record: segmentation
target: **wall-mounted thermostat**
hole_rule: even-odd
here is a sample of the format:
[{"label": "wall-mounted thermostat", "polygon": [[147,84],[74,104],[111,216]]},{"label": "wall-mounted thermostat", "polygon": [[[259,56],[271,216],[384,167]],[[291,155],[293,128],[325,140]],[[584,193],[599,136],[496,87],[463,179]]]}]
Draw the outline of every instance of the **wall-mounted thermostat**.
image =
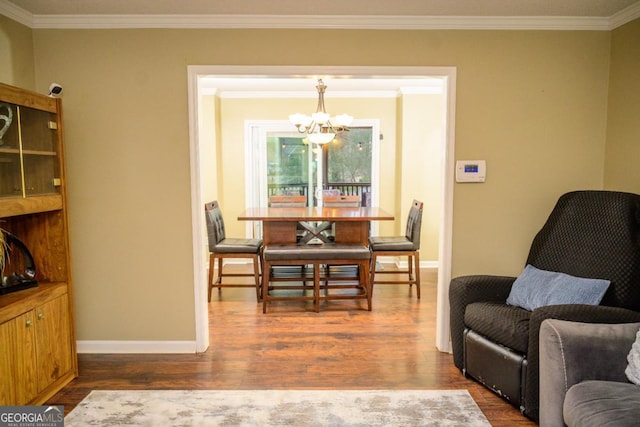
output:
[{"label": "wall-mounted thermostat", "polygon": [[486,164],[485,160],[460,160],[456,162],[456,182],[485,182],[486,176]]}]

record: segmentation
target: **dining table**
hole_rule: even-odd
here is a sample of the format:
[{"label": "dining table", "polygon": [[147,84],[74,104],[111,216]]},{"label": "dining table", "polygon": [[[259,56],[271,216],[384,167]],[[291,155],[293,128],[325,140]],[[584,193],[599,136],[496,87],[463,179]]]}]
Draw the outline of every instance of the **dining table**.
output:
[{"label": "dining table", "polygon": [[241,221],[261,221],[263,225],[263,244],[302,244],[325,243],[359,243],[368,247],[369,230],[371,221],[394,220],[394,216],[380,207],[257,207],[246,209],[237,219]]}]

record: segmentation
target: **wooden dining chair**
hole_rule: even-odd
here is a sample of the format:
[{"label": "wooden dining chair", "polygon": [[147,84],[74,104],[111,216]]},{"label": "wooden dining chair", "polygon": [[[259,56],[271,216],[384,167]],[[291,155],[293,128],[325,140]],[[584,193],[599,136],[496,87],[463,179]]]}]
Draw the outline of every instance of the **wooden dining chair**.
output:
[{"label": "wooden dining chair", "polygon": [[303,195],[275,195],[269,197],[269,207],[305,207],[307,202],[307,197]]},{"label": "wooden dining chair", "polygon": [[[411,208],[408,215],[405,235],[401,236],[373,236],[369,237],[369,246],[372,253],[371,268],[371,282],[372,290],[375,285],[384,284],[408,284],[409,286],[416,285],[416,293],[418,300],[420,297],[420,277],[419,254],[423,203],[413,199]],[[380,269],[376,269],[377,258],[381,256],[387,256],[400,257],[407,256],[408,260],[408,266],[406,270],[397,270],[389,271]],[[382,274],[395,274],[406,275],[407,279],[388,280],[376,279],[376,275]]]},{"label": "wooden dining chair", "polygon": [[[213,201],[205,204],[206,221],[210,256],[209,261],[208,290],[208,301],[210,302],[213,287],[217,287],[220,291],[222,287],[254,287],[256,290],[256,296],[259,302],[261,298],[260,266],[261,262],[262,239],[232,238],[227,237],[226,234],[222,212],[217,201]],[[239,258],[252,259],[253,265],[253,273],[227,273],[223,272],[223,260],[226,258]],[[254,284],[239,283],[223,283],[223,277],[247,277],[251,275],[254,279]],[[214,282],[214,269],[216,259],[218,262],[218,276]]]},{"label": "wooden dining chair", "polygon": [[[305,207],[307,203],[307,197],[303,195],[274,195],[269,197],[269,207]],[[298,243],[302,240],[307,232],[305,228],[300,223],[296,227],[296,236]],[[305,278],[305,266],[304,264],[299,267],[301,272],[299,276],[303,282],[303,286],[306,286],[306,280],[302,280]]]},{"label": "wooden dining chair", "polygon": [[[360,207],[361,203],[360,196],[356,195],[323,195],[323,206],[331,208],[353,208]],[[335,227],[332,227],[331,236],[335,236]]]},{"label": "wooden dining chair", "polygon": [[[274,195],[269,197],[269,207],[305,207],[307,203],[307,197],[303,195]],[[305,233],[305,230],[302,226],[298,225],[296,229],[297,237],[299,241]]]},{"label": "wooden dining chair", "polygon": [[323,207],[360,207],[361,203],[360,196],[356,195],[325,195],[323,198]]},{"label": "wooden dining chair", "polygon": [[[323,206],[330,208],[356,208],[361,206],[360,196],[356,195],[339,195],[324,194],[323,197]],[[335,225],[331,227],[330,236],[331,239],[335,239]],[[327,265],[327,270],[330,271],[333,265]],[[325,286],[329,283],[325,280]]]}]

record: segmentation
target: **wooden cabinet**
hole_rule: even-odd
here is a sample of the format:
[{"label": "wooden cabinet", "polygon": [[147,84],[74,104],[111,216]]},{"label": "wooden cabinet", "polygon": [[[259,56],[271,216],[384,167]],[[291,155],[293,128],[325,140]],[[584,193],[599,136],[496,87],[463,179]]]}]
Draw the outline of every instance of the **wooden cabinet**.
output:
[{"label": "wooden cabinet", "polygon": [[62,295],[35,308],[34,316],[36,342],[35,351],[37,362],[38,392],[42,391],[72,369],[72,360],[70,336],[69,332],[68,301],[67,295]]},{"label": "wooden cabinet", "polygon": [[[0,227],[18,237],[28,248],[33,258],[38,286],[0,295],[0,401],[0,405],[37,405],[43,403],[78,375],[75,338],[72,281],[70,264],[64,169],[62,113],[60,100],[0,83]],[[11,267],[21,264],[11,259]]]},{"label": "wooden cabinet", "polygon": [[33,351],[35,341],[31,326],[33,321],[32,312],[27,312],[0,325],[0,342],[3,348],[13,350],[3,352],[0,365],[0,405],[24,405],[32,399],[37,393],[37,381],[35,365],[35,355]]},{"label": "wooden cabinet", "polygon": [[2,355],[0,373],[0,405],[25,405],[34,401],[40,393],[55,392],[59,383],[66,383],[75,376],[74,369],[74,356],[71,350],[71,340],[68,311],[68,298],[62,285],[40,289],[40,295],[31,301],[35,304],[30,310],[28,305],[23,307],[29,310],[1,324],[0,325],[0,342],[3,348],[12,349]]}]

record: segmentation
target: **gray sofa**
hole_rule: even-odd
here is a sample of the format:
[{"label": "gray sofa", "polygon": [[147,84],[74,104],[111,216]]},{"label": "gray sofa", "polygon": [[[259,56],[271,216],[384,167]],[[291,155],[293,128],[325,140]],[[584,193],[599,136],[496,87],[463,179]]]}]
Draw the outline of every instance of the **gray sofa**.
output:
[{"label": "gray sofa", "polygon": [[541,427],[614,426],[619,427],[640,425],[640,386],[630,383],[626,376],[627,356],[635,339],[640,323],[612,324],[595,324],[550,319],[543,321],[540,331],[540,404],[539,421]]}]

